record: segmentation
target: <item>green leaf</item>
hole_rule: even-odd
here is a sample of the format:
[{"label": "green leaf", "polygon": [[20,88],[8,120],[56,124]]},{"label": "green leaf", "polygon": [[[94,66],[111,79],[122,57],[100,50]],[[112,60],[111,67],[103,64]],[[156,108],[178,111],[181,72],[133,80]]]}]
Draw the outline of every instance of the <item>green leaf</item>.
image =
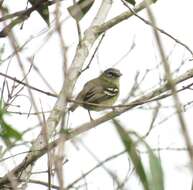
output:
[{"label": "green leaf", "polygon": [[79,0],[77,3],[69,7],[68,8],[69,13],[75,20],[80,21],[86,14],[92,6],[95,0]]},{"label": "green leaf", "polygon": [[18,132],[18,131],[11,127],[12,126],[4,122],[2,123],[1,124],[1,131],[0,136],[4,138],[12,139],[12,138],[16,140],[20,140],[22,136],[21,133]]},{"label": "green leaf", "polygon": [[2,62],[2,58],[5,50],[5,44],[3,44],[0,48],[0,66]]},{"label": "green leaf", "polygon": [[7,114],[5,110],[3,109],[2,104],[3,103],[0,103],[1,107],[0,108],[0,136],[6,145],[10,145],[13,139],[14,140],[20,140],[22,138],[22,134],[15,129],[9,124],[4,120],[4,116]]},{"label": "green leaf", "polygon": [[118,121],[114,119],[113,122],[116,127],[117,130],[125,147],[128,154],[129,155],[136,170],[136,172],[140,179],[142,183],[145,190],[149,190],[149,186],[148,179],[146,175],[145,170],[142,163],[141,159],[137,152],[134,141],[132,139],[128,134],[124,128],[122,127]]},{"label": "green leaf", "polygon": [[139,136],[135,133],[135,135],[138,139],[140,141],[144,144],[147,149],[149,158],[150,175],[148,176],[148,180],[149,186],[151,190],[164,190],[164,176],[160,161],[154,153],[149,145]]},{"label": "green leaf", "polygon": [[164,190],[164,180],[163,176],[164,177],[162,169],[160,160],[159,160],[149,146],[144,140],[143,142],[145,145],[148,151],[149,159],[150,172],[149,181],[149,185],[151,190]]},{"label": "green leaf", "polygon": [[[42,3],[42,4],[38,6],[37,10],[40,15],[44,20],[47,24],[49,26],[50,23],[49,18],[49,14],[48,3]],[[39,0],[29,0],[29,1],[32,5],[33,6],[37,5],[37,4]]]},{"label": "green leaf", "polygon": [[[149,145],[138,135],[135,133],[131,133],[137,137],[138,141],[144,144],[146,148],[148,153],[149,163],[149,169],[145,170],[143,166],[143,164],[140,157],[137,152],[136,147],[135,149],[135,144],[131,137],[130,137],[128,133],[121,125],[118,121],[114,119],[113,122],[116,127],[116,128],[127,151],[127,152],[131,159],[134,166],[135,166],[136,170],[137,173],[142,183],[145,190],[164,190],[164,176],[160,160],[159,160],[151,149]],[[150,172],[150,175],[146,175],[149,174]]]},{"label": "green leaf", "polygon": [[124,0],[127,2],[133,5],[133,7],[136,3],[135,0]]}]

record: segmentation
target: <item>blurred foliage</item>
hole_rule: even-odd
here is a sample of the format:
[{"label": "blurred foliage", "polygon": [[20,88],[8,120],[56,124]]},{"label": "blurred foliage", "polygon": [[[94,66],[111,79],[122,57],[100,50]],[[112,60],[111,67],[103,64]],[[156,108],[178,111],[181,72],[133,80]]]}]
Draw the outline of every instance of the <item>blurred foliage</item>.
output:
[{"label": "blurred foliage", "polygon": [[[119,134],[124,146],[126,149],[127,153],[131,160],[138,176],[145,190],[164,190],[164,177],[162,169],[160,160],[157,157],[146,142],[140,137],[135,133],[128,133],[117,120],[114,119],[113,122]],[[149,168],[146,169],[136,147],[136,143],[135,142],[131,136],[135,136],[135,140],[137,137],[137,143],[141,143],[146,147],[149,163]]]},{"label": "blurred foliage", "polygon": [[95,0],[79,0],[78,2],[73,5],[69,7],[68,8],[69,13],[75,20],[80,21],[86,14],[92,6]]},{"label": "blurred foliage", "polygon": [[5,50],[5,44],[3,44],[0,48],[0,65],[2,62],[2,57]]},{"label": "blurred foliage", "polygon": [[26,18],[27,17],[19,17],[13,20],[6,26],[4,28],[1,32],[0,30],[0,37],[6,37],[12,29],[13,27],[23,22]]},{"label": "blurred foliage", "polygon": [[137,4],[136,3],[135,0],[124,0],[127,2],[133,5]]},{"label": "blurred foliage", "polygon": [[[50,22],[49,18],[49,14],[48,3],[41,3],[40,7],[39,5],[37,9],[37,10],[40,15],[44,20],[47,24],[49,27]],[[29,1],[32,5],[33,6],[37,5],[38,1],[36,0],[29,0]]]},{"label": "blurred foliage", "polygon": [[14,140],[15,143],[15,140],[20,140],[22,138],[22,134],[15,129],[9,124],[5,121],[5,115],[7,115],[7,113],[3,106],[3,104],[1,100],[0,101],[0,137],[7,146],[10,146]]}]

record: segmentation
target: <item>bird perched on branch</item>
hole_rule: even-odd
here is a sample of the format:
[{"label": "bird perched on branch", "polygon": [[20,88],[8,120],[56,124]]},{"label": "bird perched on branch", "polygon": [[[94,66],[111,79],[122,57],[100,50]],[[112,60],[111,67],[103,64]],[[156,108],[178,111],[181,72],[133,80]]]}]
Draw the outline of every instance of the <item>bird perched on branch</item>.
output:
[{"label": "bird perched on branch", "polygon": [[[70,111],[74,111],[79,105],[85,108],[89,111],[91,110],[96,111],[101,111],[113,105],[117,99],[119,95],[119,79],[121,75],[122,75],[118,69],[110,68],[106,70],[99,76],[100,77],[91,80],[86,83],[83,88],[77,96],[73,104],[69,109]],[[90,116],[90,111],[89,114]]]}]

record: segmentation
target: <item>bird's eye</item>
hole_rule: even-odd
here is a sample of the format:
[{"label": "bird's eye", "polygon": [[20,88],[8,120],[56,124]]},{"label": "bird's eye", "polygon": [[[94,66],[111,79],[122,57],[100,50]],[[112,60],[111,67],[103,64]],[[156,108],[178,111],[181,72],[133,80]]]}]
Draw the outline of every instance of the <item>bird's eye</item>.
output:
[{"label": "bird's eye", "polygon": [[108,72],[107,75],[107,76],[111,78],[113,75],[113,73],[112,72]]}]

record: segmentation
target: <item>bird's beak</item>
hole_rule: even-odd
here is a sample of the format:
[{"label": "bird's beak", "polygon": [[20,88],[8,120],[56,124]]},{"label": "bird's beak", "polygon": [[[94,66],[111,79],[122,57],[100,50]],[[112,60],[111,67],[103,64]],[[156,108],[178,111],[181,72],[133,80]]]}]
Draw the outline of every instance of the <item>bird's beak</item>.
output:
[{"label": "bird's beak", "polygon": [[122,73],[120,72],[116,74],[118,75],[117,76],[121,77],[122,75]]}]

